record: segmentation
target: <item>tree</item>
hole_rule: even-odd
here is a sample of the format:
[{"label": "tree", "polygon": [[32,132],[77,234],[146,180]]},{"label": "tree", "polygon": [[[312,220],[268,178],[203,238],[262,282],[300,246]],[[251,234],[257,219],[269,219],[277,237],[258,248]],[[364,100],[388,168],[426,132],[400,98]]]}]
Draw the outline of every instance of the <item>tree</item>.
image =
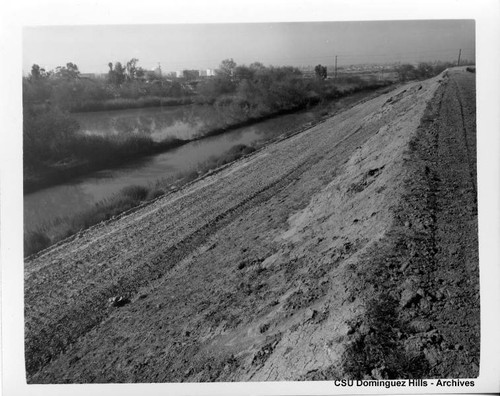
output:
[{"label": "tree", "polygon": [[244,66],[245,65],[241,66],[237,66],[234,70],[234,76],[235,80],[239,82],[245,80],[252,80],[254,76],[255,72],[255,70],[250,67]]},{"label": "tree", "polygon": [[143,75],[147,81],[154,81],[158,79],[159,77],[155,71],[151,70],[143,71],[145,70],[141,69],[143,74]]},{"label": "tree", "polygon": [[109,69],[107,77],[108,82],[114,84],[116,84],[116,80],[115,73],[113,69],[113,64],[114,63],[110,62],[108,64]]},{"label": "tree", "polygon": [[235,69],[237,65],[231,57],[230,59],[226,59],[222,61],[217,72],[217,74],[225,78],[232,79]]},{"label": "tree", "polygon": [[135,78],[138,79],[144,79],[144,78],[146,74],[146,70],[141,67],[137,67],[136,71],[135,72]]},{"label": "tree", "polygon": [[56,77],[63,78],[69,80],[73,80],[79,78],[80,72],[77,65],[71,62],[68,62],[65,67],[63,66],[59,66],[56,68],[55,75]]},{"label": "tree", "polygon": [[315,70],[316,77],[320,79],[326,79],[327,77],[327,70],[326,66],[321,66],[323,65],[319,64],[315,67],[314,71]]},{"label": "tree", "polygon": [[261,71],[265,70],[265,66],[260,62],[254,62],[249,66],[251,70],[257,71]]},{"label": "tree", "polygon": [[120,85],[125,81],[126,77],[126,68],[122,66],[121,62],[116,62],[113,67],[112,61],[107,64],[110,69],[108,72],[108,81],[113,84],[118,85]]},{"label": "tree", "polygon": [[114,70],[116,82],[118,85],[122,84],[125,80],[126,76],[125,75],[126,70],[124,66],[120,63],[122,62],[116,62],[114,66]]},{"label": "tree", "polygon": [[403,82],[414,79],[417,77],[416,69],[413,65],[409,64],[402,64],[397,68],[397,72],[401,81]]},{"label": "tree", "polygon": [[434,70],[433,66],[428,63],[422,62],[420,63],[419,63],[417,68],[416,71],[418,78],[423,79],[429,78],[433,76],[434,74]]},{"label": "tree", "polygon": [[41,80],[42,79],[48,77],[49,73],[46,72],[44,68],[40,68],[40,66],[36,64],[33,64],[32,67],[30,76],[30,80],[35,81]]},{"label": "tree", "polygon": [[126,67],[126,79],[130,81],[135,80],[144,76],[145,72],[142,68],[137,66],[137,64],[139,60],[136,58],[132,58],[131,60],[127,62]]},{"label": "tree", "polygon": [[189,70],[185,69],[187,70],[183,70],[183,76],[187,81],[196,80],[198,77],[199,79],[199,71],[197,70]]},{"label": "tree", "polygon": [[22,78],[23,96],[23,103],[33,103],[37,102],[39,103],[49,101],[53,87],[51,83],[48,78],[52,74],[49,72],[47,72],[37,64],[33,64],[30,75],[26,78]]}]

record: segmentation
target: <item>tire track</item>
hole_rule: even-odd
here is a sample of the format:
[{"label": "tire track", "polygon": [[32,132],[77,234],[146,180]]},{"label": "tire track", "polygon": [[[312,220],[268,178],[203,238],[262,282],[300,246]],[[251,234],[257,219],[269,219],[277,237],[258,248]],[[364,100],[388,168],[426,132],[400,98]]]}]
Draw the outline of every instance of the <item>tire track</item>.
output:
[{"label": "tire track", "polygon": [[[160,245],[154,248],[154,255],[150,261],[136,267],[126,275],[107,287],[100,290],[88,298],[83,298],[74,304],[71,311],[54,322],[43,325],[31,332],[26,342],[26,368],[28,375],[33,375],[58,355],[65,352],[78,338],[82,337],[101,323],[109,315],[110,309],[107,300],[111,295],[126,296],[131,300],[140,288],[163,276],[196,249],[203,244],[215,233],[230,223],[248,209],[260,205],[283,189],[288,187],[301,177],[301,175],[323,159],[329,152],[328,148],[324,148],[320,153],[312,154],[278,179],[264,186],[189,234],[178,242],[159,252]],[[349,133],[342,137],[338,144],[346,144],[362,131],[363,127],[356,127]],[[54,327],[58,329],[56,338],[53,331]]]},{"label": "tire track", "polygon": [[[142,287],[148,283],[161,277],[201,245],[209,239],[211,235],[230,223],[244,211],[265,201],[282,189],[288,186],[301,176],[306,170],[321,160],[322,156],[313,156],[300,163],[281,178],[265,186],[226,211],[219,214],[215,218],[184,238],[178,243],[157,254],[151,262],[143,266],[137,267],[126,277],[122,278],[116,283],[94,295],[90,298],[79,301],[70,312],[55,323],[40,327],[36,333],[31,335],[26,344],[26,367],[28,374],[32,375],[39,370],[55,356],[63,352],[80,337],[85,335],[106,318],[109,311],[107,298],[112,295],[127,295],[129,299]],[[57,337],[53,336],[53,327],[58,328]]]},{"label": "tire track", "polygon": [[472,185],[474,193],[474,200],[477,205],[477,189],[476,180],[474,172],[474,168],[475,158],[471,155],[471,151],[470,146],[468,142],[469,137],[467,136],[471,133],[468,133],[466,125],[466,119],[464,109],[463,99],[463,95],[459,87],[454,75],[452,79],[453,82],[457,100],[459,105],[461,118],[462,131],[464,139],[463,139],[466,150],[467,156],[467,161],[469,172],[470,181]]},{"label": "tire track", "polygon": [[[312,192],[306,179],[319,177],[311,169],[323,161],[322,167],[338,167],[351,156],[358,146],[377,133],[381,127],[399,115],[402,108],[412,107],[411,103],[400,103],[380,110],[386,98],[381,97],[334,119],[321,128],[298,135],[286,142],[266,150],[266,159],[253,162],[244,172],[237,172],[234,166],[227,172],[218,175],[214,183],[200,182],[198,191],[187,191],[173,203],[168,199],[155,203],[150,207],[98,229],[78,241],[61,246],[58,250],[37,258],[35,264],[44,264],[43,271],[34,271],[25,285],[27,327],[26,340],[26,365],[29,379],[52,360],[51,367],[57,369],[60,354],[68,350],[66,357],[78,357],[81,345],[87,342],[99,343],[100,330],[116,324],[113,318],[107,323],[112,311],[106,300],[111,296],[125,295],[132,299],[142,286],[147,286],[156,279],[169,276],[170,270],[204,244],[214,235],[247,211],[256,210],[270,198],[282,191],[302,183],[300,193],[306,199]],[[55,289],[56,299],[49,295],[55,287],[60,287],[61,292]],[[43,370],[34,377],[41,378]]]},{"label": "tire track", "polygon": [[[478,239],[477,228],[477,204],[474,200],[476,193],[474,181],[475,128],[474,124],[475,104],[472,98],[474,87],[471,83],[471,76],[464,71],[454,69],[449,71],[449,77],[431,101],[414,140],[410,142],[411,158],[406,164],[409,172],[404,195],[396,209],[396,221],[379,246],[366,254],[361,264],[365,269],[357,280],[357,288],[370,308],[362,319],[370,331],[359,331],[345,354],[344,370],[353,377],[362,378],[366,375],[387,378],[471,378],[479,376],[480,341]],[[374,293],[365,292],[374,284],[384,286]]]}]

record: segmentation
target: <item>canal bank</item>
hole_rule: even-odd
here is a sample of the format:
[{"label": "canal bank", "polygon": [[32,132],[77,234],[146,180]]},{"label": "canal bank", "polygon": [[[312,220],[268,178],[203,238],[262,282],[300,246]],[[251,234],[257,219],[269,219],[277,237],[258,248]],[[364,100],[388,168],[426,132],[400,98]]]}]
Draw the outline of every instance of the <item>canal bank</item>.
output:
[{"label": "canal bank", "polygon": [[[362,92],[306,110],[275,117],[243,127],[233,129],[210,137],[198,138],[172,150],[136,159],[132,159],[119,167],[101,170],[61,184],[24,195],[25,254],[31,254],[93,224],[117,215],[120,210],[126,210],[146,199],[151,199],[167,191],[173,186],[177,187],[220,165],[282,137],[291,135],[356,104],[380,94],[380,91]],[[140,129],[145,133],[161,133],[162,137],[178,139],[191,136],[173,133],[177,130],[170,125],[177,125],[182,130],[191,124],[203,128],[199,121],[202,114],[206,118],[206,114],[193,112],[193,108],[186,108],[181,112],[177,109],[172,109],[176,117],[172,117],[162,109],[148,109],[144,111],[111,112],[107,119],[103,113],[88,114],[79,120],[87,133],[135,133]],[[149,189],[149,193],[142,193],[132,202],[122,192],[132,186],[139,186]],[[30,248],[30,239],[35,239],[36,248]],[[192,138],[196,133],[190,132]]]}]

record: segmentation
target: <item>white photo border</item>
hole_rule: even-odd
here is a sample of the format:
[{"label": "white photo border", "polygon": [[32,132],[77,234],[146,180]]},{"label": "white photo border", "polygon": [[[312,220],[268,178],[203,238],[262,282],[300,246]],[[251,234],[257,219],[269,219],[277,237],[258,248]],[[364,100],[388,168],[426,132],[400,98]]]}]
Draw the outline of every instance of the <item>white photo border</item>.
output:
[{"label": "white photo border", "polygon": [[[386,0],[278,0],[146,1],[22,0],[1,5],[0,72],[2,83],[0,121],[2,126],[0,194],[2,289],[2,386],[5,395],[114,395],[234,395],[238,394],[297,395],[357,394],[450,393],[483,393],[500,391],[500,345],[499,341],[500,271],[499,243],[500,239],[500,162],[500,3],[496,0],[463,1],[449,0],[390,1]],[[26,385],[24,368],[23,267],[22,240],[22,103],[21,99],[22,55],[22,26],[51,25],[127,24],[274,22],[409,20],[418,19],[474,19],[476,24],[477,104],[479,239],[481,294],[481,369],[474,388],[454,387],[439,389],[432,387],[424,388],[340,388],[327,381],[301,382],[166,384],[46,385]]]}]

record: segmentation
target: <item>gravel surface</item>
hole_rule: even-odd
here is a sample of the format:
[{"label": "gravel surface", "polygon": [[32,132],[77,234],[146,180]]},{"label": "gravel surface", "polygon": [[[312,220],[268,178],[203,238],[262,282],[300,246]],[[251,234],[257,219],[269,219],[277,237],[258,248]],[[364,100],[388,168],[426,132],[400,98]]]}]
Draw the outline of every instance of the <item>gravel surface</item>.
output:
[{"label": "gravel surface", "polygon": [[[25,326],[27,378],[29,383],[154,382],[328,379],[349,375],[379,378],[410,374],[389,372],[379,360],[370,365],[353,362],[353,357],[363,357],[369,334],[376,341],[368,302],[376,296],[396,301],[390,333],[398,334],[394,350],[423,361],[411,375],[476,376],[479,363],[478,259],[477,254],[477,207],[475,199],[475,131],[474,74],[451,70],[448,75],[406,85],[347,110],[297,135],[271,145],[219,171],[120,218],[95,226],[25,262]],[[382,272],[368,262],[383,263],[396,250],[387,248],[403,239],[409,247],[400,252]],[[414,258],[427,251],[425,265]],[[372,285],[387,285],[391,296]],[[464,311],[457,318],[457,306]]]}]

